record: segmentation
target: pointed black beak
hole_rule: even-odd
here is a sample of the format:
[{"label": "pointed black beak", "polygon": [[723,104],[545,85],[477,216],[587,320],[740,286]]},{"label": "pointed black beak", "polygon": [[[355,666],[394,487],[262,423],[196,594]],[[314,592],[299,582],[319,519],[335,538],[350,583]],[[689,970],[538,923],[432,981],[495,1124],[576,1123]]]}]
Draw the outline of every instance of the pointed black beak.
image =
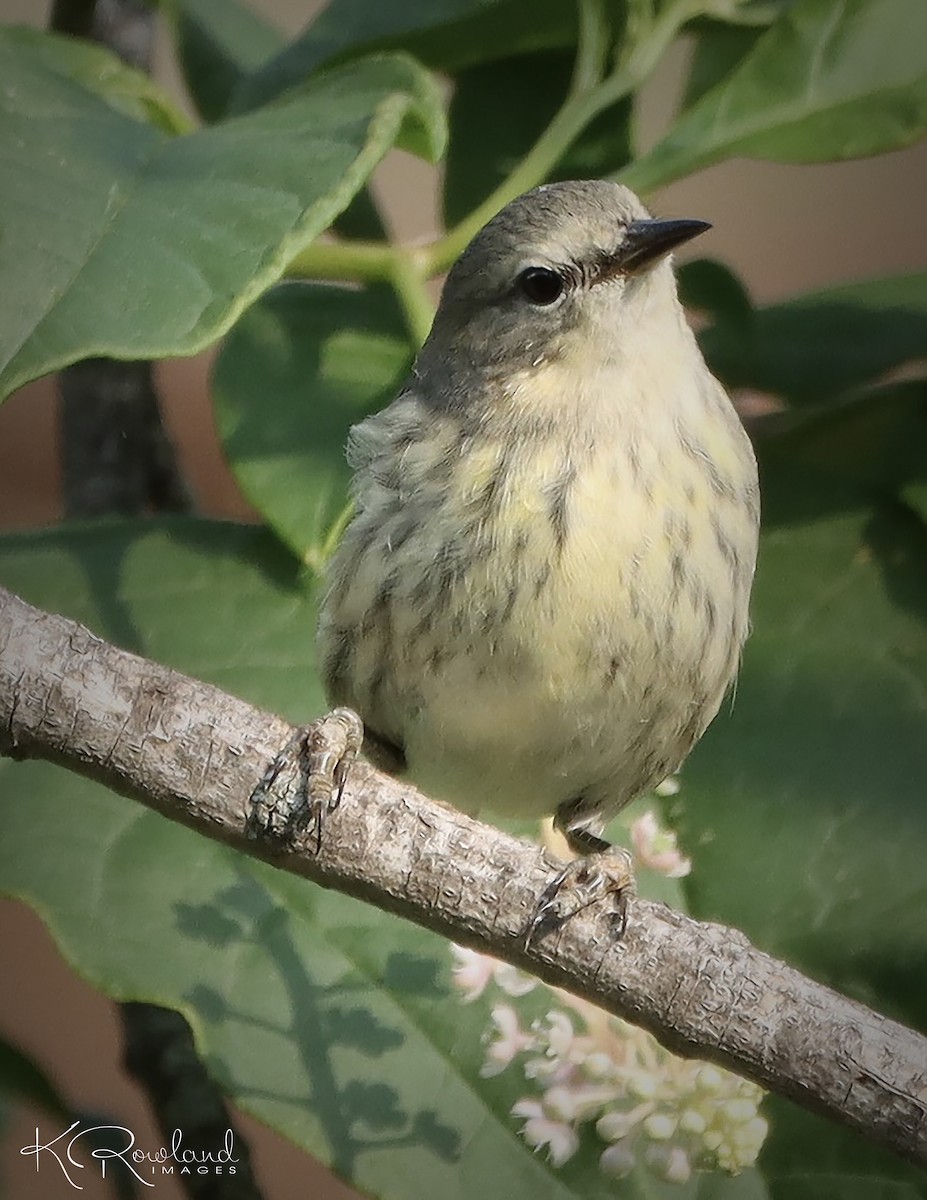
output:
[{"label": "pointed black beak", "polygon": [[695,219],[646,219],[631,222],[627,228],[624,241],[615,254],[613,264],[619,270],[628,274],[633,274],[660,259],[676,247],[710,229],[710,223]]}]

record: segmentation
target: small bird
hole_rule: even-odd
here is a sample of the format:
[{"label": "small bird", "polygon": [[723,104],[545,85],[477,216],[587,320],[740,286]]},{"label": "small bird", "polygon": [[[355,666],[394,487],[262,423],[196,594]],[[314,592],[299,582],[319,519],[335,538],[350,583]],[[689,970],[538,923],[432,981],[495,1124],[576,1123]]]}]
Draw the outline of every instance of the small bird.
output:
[{"label": "small bird", "polygon": [[467,811],[526,817],[550,814],[580,858],[565,867],[549,890],[538,920],[559,919],[609,893],[623,922],[631,880],[628,859],[597,836],[617,810],[677,769],[710,723],[735,678],[745,637],[759,526],[758,474],[750,442],[725,392],[708,370],[678,300],[669,251],[710,227],[703,221],[653,219],[632,191],[607,180],[544,184],[511,202],[476,235],[448,275],[432,330],[396,400],[351,430],[348,451],[356,510],[331,561],[318,632],[323,678],[330,702],[355,710],[364,723],[366,754],[393,772],[404,771],[425,793]]}]

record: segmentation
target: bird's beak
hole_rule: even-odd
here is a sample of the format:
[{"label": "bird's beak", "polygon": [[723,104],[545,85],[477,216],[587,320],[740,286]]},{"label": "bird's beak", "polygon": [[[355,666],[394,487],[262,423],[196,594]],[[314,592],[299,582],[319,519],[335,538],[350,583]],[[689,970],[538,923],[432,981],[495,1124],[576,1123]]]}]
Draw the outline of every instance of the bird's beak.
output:
[{"label": "bird's beak", "polygon": [[627,228],[624,240],[614,256],[612,264],[613,268],[626,274],[634,274],[661,258],[678,246],[711,228],[710,223],[695,219],[645,219],[631,222]]}]

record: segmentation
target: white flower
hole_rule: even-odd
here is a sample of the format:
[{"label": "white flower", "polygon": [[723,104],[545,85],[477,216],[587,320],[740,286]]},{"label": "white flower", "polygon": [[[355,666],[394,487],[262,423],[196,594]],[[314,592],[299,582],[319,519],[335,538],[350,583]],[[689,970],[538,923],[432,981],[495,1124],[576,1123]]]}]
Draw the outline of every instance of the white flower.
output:
[{"label": "white flower", "polygon": [[[711,1064],[678,1058],[662,1048],[650,1034],[556,988],[549,993],[555,1007],[523,1029],[515,999],[541,984],[483,954],[456,948],[455,982],[466,1000],[476,999],[493,984],[506,999],[492,1007],[482,1076],[494,1076],[509,1068],[520,1071],[529,1091],[511,1111],[524,1122],[520,1134],[534,1150],[546,1149],[550,1162],[559,1167],[575,1153],[582,1137],[601,1139],[600,1169],[617,1180],[637,1171],[667,1183],[685,1184],[695,1168],[736,1173],[754,1164],[769,1128],[758,1110],[763,1097],[762,1088]],[[655,844],[662,835],[652,814],[646,814],[637,836],[655,854],[666,850]]]},{"label": "white flower", "polygon": [[571,1085],[560,1084],[550,1088],[544,1095],[545,1110],[558,1118],[572,1123],[588,1120],[617,1098],[617,1088],[607,1086],[583,1084]]},{"label": "white flower", "polygon": [[480,1073],[483,1077],[492,1077],[502,1072],[511,1062],[517,1054],[531,1045],[533,1040],[532,1036],[521,1031],[516,1011],[508,1003],[492,1007],[491,1014],[499,1036],[487,1046],[486,1058]]},{"label": "white flower", "polygon": [[568,1123],[552,1119],[547,1116],[542,1103],[526,1098],[516,1103],[511,1110],[513,1116],[526,1118],[522,1133],[527,1143],[537,1150],[544,1146],[548,1146],[548,1157],[555,1166],[562,1166],[576,1151],[579,1144],[579,1138],[575,1129]]},{"label": "white flower", "polygon": [[464,994],[464,1002],[469,1003],[480,997],[487,986],[492,980],[508,995],[516,997],[526,994],[537,986],[538,981],[508,964],[499,961],[487,955],[453,944],[452,952],[456,962],[453,968],[453,982]]},{"label": "white flower", "polygon": [[724,1089],[724,1078],[720,1069],[706,1064],[698,1070],[695,1079],[696,1087],[701,1091],[709,1095],[716,1095]]},{"label": "white flower", "polygon": [[648,1147],[645,1156],[646,1163],[653,1173],[667,1182],[680,1184],[688,1182],[692,1172],[691,1162],[685,1150],[680,1146],[656,1144]]},{"label": "white flower", "polygon": [[535,988],[538,982],[535,978],[528,975],[509,964],[496,962],[493,968],[493,978],[497,985],[507,994],[513,997],[519,997],[526,994]]},{"label": "white flower", "polygon": [[683,856],[678,848],[675,833],[661,827],[653,810],[648,810],[632,823],[630,833],[636,858],[643,865],[661,873],[670,878],[679,878],[688,875],[691,870],[691,860]]},{"label": "white flower", "polygon": [[568,1058],[572,1049],[575,1036],[575,1030],[567,1014],[557,1010],[552,1010],[545,1015],[548,1025],[546,1036],[549,1044],[548,1053],[549,1057]]},{"label": "white flower", "polygon": [[637,1164],[637,1157],[633,1147],[625,1142],[617,1141],[607,1147],[600,1157],[599,1161],[600,1167],[604,1173],[615,1179],[621,1179],[627,1177],[634,1169]]},{"label": "white flower", "polygon": [[608,1110],[596,1121],[596,1131],[604,1141],[619,1141],[628,1137],[634,1130],[637,1124],[651,1113],[653,1109],[653,1104],[645,1104],[631,1110],[622,1110],[614,1108]]},{"label": "white flower", "polygon": [[667,1141],[672,1137],[676,1130],[677,1123],[675,1119],[666,1113],[654,1113],[644,1121],[644,1128],[649,1137],[657,1141]]},{"label": "white flower", "polygon": [[688,1156],[681,1146],[674,1146],[670,1148],[668,1160],[664,1172],[664,1178],[669,1182],[682,1184],[688,1182],[692,1172],[692,1167]]},{"label": "white flower", "polygon": [[679,1119],[679,1128],[685,1132],[699,1135],[703,1133],[707,1127],[707,1122],[703,1114],[694,1109],[685,1109]]},{"label": "white flower", "polygon": [[585,1074],[592,1079],[600,1079],[609,1078],[615,1073],[615,1062],[605,1051],[595,1051],[585,1056],[582,1066]]},{"label": "white flower", "polygon": [[466,1004],[475,1000],[482,994],[493,975],[493,965],[495,960],[472,950],[452,944],[451,949],[456,962],[453,968],[453,981],[456,987],[464,993],[463,999]]}]

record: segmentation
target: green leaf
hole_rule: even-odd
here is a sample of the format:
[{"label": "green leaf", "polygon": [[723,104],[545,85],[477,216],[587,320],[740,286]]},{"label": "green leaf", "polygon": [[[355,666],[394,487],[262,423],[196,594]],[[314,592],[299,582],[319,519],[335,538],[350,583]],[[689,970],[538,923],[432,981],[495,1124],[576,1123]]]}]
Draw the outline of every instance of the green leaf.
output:
[{"label": "green leaf", "polygon": [[872,1197],[887,1200],[927,1200],[927,1181],[922,1170],[898,1158],[846,1128],[797,1108],[779,1097],[770,1096],[763,1107],[770,1122],[770,1133],[760,1157],[761,1169],[769,1182],[772,1200],[811,1200],[866,1200]]},{"label": "green leaf", "polygon": [[[462,220],[509,175],[563,104],[573,70],[573,54],[563,51],[550,51],[484,63],[465,69],[457,77],[449,115],[450,133],[444,188],[444,222],[451,226]],[[630,158],[630,102],[622,102],[597,115],[549,175],[549,179],[596,178],[617,169]]]},{"label": "green leaf", "polygon": [[[98,634],[123,647],[235,690],[249,701],[278,711],[291,720],[305,720],[325,710],[321,687],[311,668],[315,617],[313,591],[300,583],[299,565],[267,530],[257,526],[178,517],[159,520],[113,521],[69,525],[43,533],[12,534],[0,538],[0,582],[29,601],[90,624]],[[301,665],[293,663],[301,652],[306,657]],[[58,773],[59,781],[72,778]]]},{"label": "green leaf", "polygon": [[[107,107],[133,120],[149,123],[169,135],[189,129],[189,122],[172,101],[148,76],[127,66],[117,57],[91,43],[72,38],[50,35],[28,27],[0,27],[0,61],[7,86],[0,98],[0,112],[14,121],[64,119],[69,113],[69,101],[76,91],[101,101]],[[21,57],[26,71],[18,70],[16,60]],[[10,139],[10,131],[4,130],[4,141]]]},{"label": "green leaf", "polygon": [[271,291],[245,315],[225,341],[214,369],[213,390],[219,430],[227,457],[245,494],[298,556],[318,569],[323,562],[326,534],[346,505],[349,474],[345,459],[345,446],[349,427],[393,397],[411,363],[412,351],[401,315],[391,293],[382,288],[369,293],[321,284],[291,283]]},{"label": "green leaf", "polygon": [[558,0],[404,0],[387,4],[379,0],[332,0],[306,31],[263,68],[244,80],[235,98],[238,109],[249,109],[264,103],[311,76],[322,65],[375,50],[403,49],[433,68],[450,71],[499,58],[574,45],[576,38],[575,7]]},{"label": "green leaf", "polygon": [[208,121],[215,121],[225,113],[231,95],[246,75],[256,70],[280,50],[284,43],[283,34],[240,0],[170,0],[165,6],[170,14],[178,61],[189,93],[202,117]]},{"label": "green leaf", "polygon": [[681,105],[681,111],[688,111],[705,95],[727,78],[752,50],[764,31],[763,27],[734,25],[711,21],[698,28]]},{"label": "green leaf", "polygon": [[901,496],[902,500],[916,512],[927,525],[927,484],[919,482],[917,483],[909,483],[902,489]]},{"label": "green leaf", "polygon": [[705,95],[653,150],[621,174],[623,182],[643,193],[723,159],[742,156],[801,163],[863,157],[911,144],[927,130],[927,8],[920,0],[796,0],[761,38],[733,74]]},{"label": "green leaf", "polygon": [[773,1200],[917,1200],[923,1193],[911,1184],[899,1180],[883,1179],[860,1175],[823,1174],[789,1175],[780,1181],[774,1181],[771,1193]]},{"label": "green leaf", "polygon": [[850,482],[888,494],[899,492],[912,482],[927,483],[927,380],[911,380],[852,395],[827,405],[789,411],[755,423],[754,432],[763,441],[765,454],[789,459],[822,472],[835,474]]},{"label": "green leaf", "polygon": [[922,867],[927,840],[927,813],[917,785],[927,768],[927,529],[908,508],[889,500],[873,505],[865,495],[780,462],[766,460],[762,474],[765,522],[752,609],[753,632],[747,645],[734,707],[720,715],[685,767],[678,817],[695,870],[686,881],[692,914],[733,923],[766,949],[834,987],[918,1026],[927,1026],[925,964],[927,960],[927,884]]},{"label": "green leaf", "polygon": [[[889,500],[874,504],[865,494],[768,457],[762,469],[764,524],[748,640],[734,702],[724,708],[683,769],[674,821],[694,869],[683,882],[693,915],[741,928],[758,946],[837,990],[916,1027],[927,1028],[927,888],[923,868],[927,839],[927,813],[918,784],[927,767],[927,528],[910,510]],[[773,1098],[768,1105],[772,1133],[760,1161],[765,1173],[847,1172],[914,1181],[918,1172],[857,1135]]]},{"label": "green leaf", "polygon": [[720,23],[730,27],[738,27],[760,29],[768,27],[797,0],[734,0],[733,4],[723,0],[721,4],[705,4],[705,9],[710,11],[693,19],[692,29],[696,30],[710,24]]},{"label": "green leaf", "polygon": [[[176,138],[130,118],[59,69],[69,44],[35,35],[24,41],[14,33],[0,32],[1,113],[0,150],[6,169],[0,197],[0,385],[4,394],[26,381],[84,357],[153,358],[194,353],[216,339],[349,202],[394,142],[439,157],[443,147],[443,110],[436,83],[412,61],[396,55],[365,59],[334,70],[261,111]],[[50,203],[48,198],[67,195],[68,204]]]},{"label": "green leaf", "polygon": [[923,1171],[875,1145],[851,1130],[800,1109],[777,1096],[771,1096],[765,1103],[766,1115],[770,1121],[770,1133],[760,1156],[761,1169],[768,1181],[773,1200],[927,1200],[927,1184]]},{"label": "green leaf", "polygon": [[730,387],[745,387],[775,394],[796,405],[821,402],[866,384],[912,360],[922,358],[927,340],[927,274],[922,273],[838,286],[755,311],[748,336],[722,324],[704,331],[699,341],[712,369]]},{"label": "green leaf", "polygon": [[[115,998],[148,1000],[180,1009],[191,1022],[200,1051],[213,1075],[236,1103],[332,1166],[362,1191],[391,1200],[466,1200],[483,1195],[528,1200],[609,1200],[615,1185],[579,1158],[561,1174],[523,1142],[508,1111],[520,1085],[516,1078],[481,1079],[486,1006],[461,1004],[450,988],[448,944],[382,911],[279,872],[46,763],[0,761],[0,793],[8,798],[0,847],[0,889],[22,898],[41,913],[68,961],[96,986]],[[223,523],[175,518],[116,522],[0,539],[0,581],[33,602],[82,620],[95,632],[303,721],[323,706],[311,660],[315,597],[296,582],[294,561],[265,530]],[[707,1177],[665,1194],[667,1200],[762,1200],[762,1186],[752,1172],[732,1181]],[[631,1200],[651,1200],[665,1192],[652,1181],[630,1182],[621,1194]]]},{"label": "green leaf", "polygon": [[711,316],[717,325],[724,328],[726,335],[739,343],[752,332],[753,306],[748,293],[741,280],[722,263],[708,259],[695,259],[682,264],[676,271],[680,299],[685,306]]},{"label": "green leaf", "polygon": [[922,1170],[897,1158],[846,1128],[797,1108],[781,1098],[772,1096],[764,1104],[765,1114],[770,1122],[770,1134],[760,1156],[761,1169],[768,1182],[772,1200],[926,1200],[927,1182]]}]

